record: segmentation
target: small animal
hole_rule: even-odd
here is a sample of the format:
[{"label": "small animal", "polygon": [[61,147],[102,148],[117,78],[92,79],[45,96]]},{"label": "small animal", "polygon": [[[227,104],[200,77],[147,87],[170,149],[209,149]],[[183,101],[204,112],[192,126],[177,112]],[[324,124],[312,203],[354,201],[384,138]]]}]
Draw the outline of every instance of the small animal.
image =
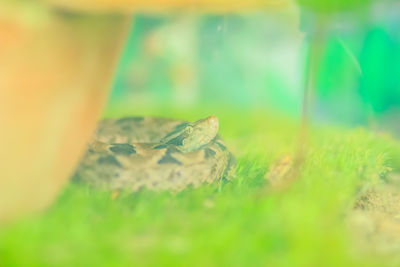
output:
[{"label": "small animal", "polygon": [[105,119],[100,122],[93,138],[89,144],[88,148],[75,173],[74,180],[87,183],[95,187],[107,190],[120,190],[137,191],[143,188],[157,191],[161,190],[180,191],[189,186],[197,187],[205,183],[211,183],[224,178],[230,179],[233,175],[235,167],[235,159],[218,134],[219,122],[216,116],[211,116],[194,122],[190,122],[172,119],[152,117],[128,117],[113,119]]}]

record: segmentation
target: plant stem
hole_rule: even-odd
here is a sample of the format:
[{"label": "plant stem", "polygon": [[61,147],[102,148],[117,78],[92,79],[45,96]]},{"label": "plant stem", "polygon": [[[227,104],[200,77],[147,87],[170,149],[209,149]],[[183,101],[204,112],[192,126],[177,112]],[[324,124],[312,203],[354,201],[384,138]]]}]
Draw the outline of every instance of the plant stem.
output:
[{"label": "plant stem", "polygon": [[307,153],[309,137],[310,117],[310,109],[312,105],[313,93],[315,93],[320,63],[322,57],[325,40],[324,40],[326,29],[326,16],[322,15],[317,15],[314,21],[315,23],[315,31],[310,34],[309,45],[305,70],[304,74],[305,78],[303,86],[303,94],[302,105],[301,120],[298,143],[297,153],[295,159],[295,164],[301,165],[305,158]]}]

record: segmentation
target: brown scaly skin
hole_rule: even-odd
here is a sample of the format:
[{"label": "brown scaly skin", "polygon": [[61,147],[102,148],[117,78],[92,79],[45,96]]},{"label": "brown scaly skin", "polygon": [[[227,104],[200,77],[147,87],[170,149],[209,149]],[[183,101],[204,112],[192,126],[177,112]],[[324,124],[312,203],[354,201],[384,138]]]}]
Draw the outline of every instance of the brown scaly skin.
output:
[{"label": "brown scaly skin", "polygon": [[218,120],[214,115],[193,123],[170,119],[149,117],[131,117],[115,119],[106,119],[101,122],[87,152],[77,170],[74,178],[99,188],[109,190],[125,190],[136,191],[140,189],[180,191],[188,186],[196,187],[204,183],[211,183],[224,177],[231,178],[235,163],[234,157],[227,149],[222,139],[217,135],[218,129]]}]

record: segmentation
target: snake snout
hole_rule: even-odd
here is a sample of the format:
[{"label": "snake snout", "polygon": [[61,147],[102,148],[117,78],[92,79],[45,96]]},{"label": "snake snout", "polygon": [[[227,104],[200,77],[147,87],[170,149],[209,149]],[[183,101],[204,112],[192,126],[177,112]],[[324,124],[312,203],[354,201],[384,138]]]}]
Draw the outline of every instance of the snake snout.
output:
[{"label": "snake snout", "polygon": [[208,117],[207,120],[210,126],[214,127],[214,128],[218,129],[219,125],[219,121],[217,117],[213,115],[212,115]]}]

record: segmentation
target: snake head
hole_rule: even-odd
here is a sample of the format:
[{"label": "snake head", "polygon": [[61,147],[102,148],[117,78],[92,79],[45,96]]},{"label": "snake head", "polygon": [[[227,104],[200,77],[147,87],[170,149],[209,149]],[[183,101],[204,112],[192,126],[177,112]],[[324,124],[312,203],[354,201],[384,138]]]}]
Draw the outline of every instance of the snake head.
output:
[{"label": "snake head", "polygon": [[179,125],[171,132],[166,135],[160,142],[163,145],[174,145],[178,149],[183,152],[189,152],[194,151],[199,149],[213,140],[216,136],[218,132],[219,124],[218,118],[215,116],[210,116],[208,117],[197,121],[192,123],[184,123]]}]

